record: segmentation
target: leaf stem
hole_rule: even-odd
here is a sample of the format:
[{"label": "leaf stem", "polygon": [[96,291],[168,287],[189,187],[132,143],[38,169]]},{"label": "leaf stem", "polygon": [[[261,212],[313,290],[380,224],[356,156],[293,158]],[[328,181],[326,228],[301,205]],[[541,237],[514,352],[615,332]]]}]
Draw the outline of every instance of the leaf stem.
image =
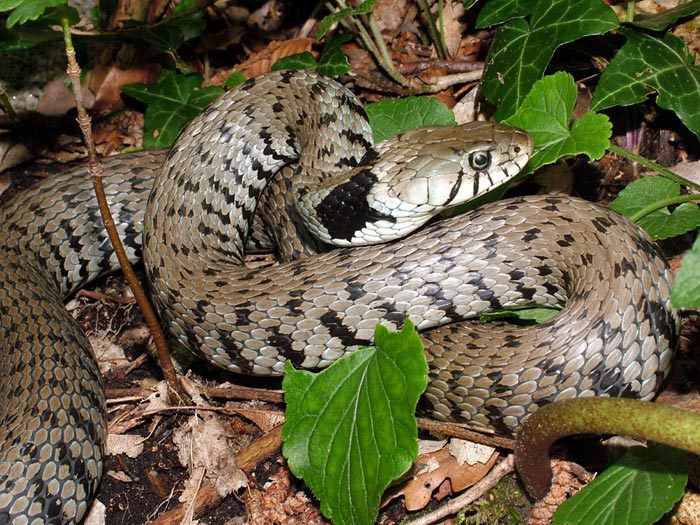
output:
[{"label": "leaf stem", "polygon": [[680,195],[657,201],[643,208],[628,218],[634,222],[658,210],[670,205],[685,203],[685,202],[700,201],[700,195],[696,194],[686,194],[684,195]]},{"label": "leaf stem", "polygon": [[[439,32],[431,13],[429,4],[427,0],[421,0],[419,4],[427,23],[428,33],[434,44],[439,57],[445,61],[448,57],[447,52],[442,36]],[[439,16],[442,23],[442,2],[440,1],[438,5],[439,11]]]},{"label": "leaf stem", "polygon": [[699,190],[700,190],[700,184],[693,182],[650,160],[633,153],[623,148],[610,144],[607,150],[629,159],[642,165],[679,184]]},{"label": "leaf stem", "polygon": [[696,454],[700,453],[700,415],[662,404],[623,398],[593,398],[572,399],[553,403],[542,408],[530,416],[516,436],[515,455],[516,467],[529,493],[540,500],[549,490],[552,475],[549,459],[549,446],[561,438],[580,433],[619,434],[672,446]]}]

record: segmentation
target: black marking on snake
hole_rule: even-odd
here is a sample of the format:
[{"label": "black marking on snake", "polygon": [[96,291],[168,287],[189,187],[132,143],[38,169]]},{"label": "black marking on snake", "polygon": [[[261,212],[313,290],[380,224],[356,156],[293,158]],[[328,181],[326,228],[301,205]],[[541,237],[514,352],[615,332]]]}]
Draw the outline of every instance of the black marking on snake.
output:
[{"label": "black marking on snake", "polygon": [[246,116],[251,117],[253,116],[256,110],[256,106],[254,104],[250,103],[244,107],[242,112],[246,115]]},{"label": "black marking on snake", "polygon": [[596,217],[591,219],[591,223],[600,233],[604,234],[609,231],[610,226],[612,226],[612,222],[608,219],[604,217]]},{"label": "black marking on snake", "polygon": [[557,240],[557,244],[561,247],[568,247],[574,244],[575,243],[575,239],[569,234],[565,234],[562,239]]},{"label": "black marking on snake", "polygon": [[592,259],[592,256],[589,254],[579,254],[579,258],[583,266],[589,264],[589,259]]},{"label": "black marking on snake", "polygon": [[525,231],[523,237],[522,236],[523,241],[528,242],[530,242],[539,238],[540,234],[542,233],[540,229],[535,227]]},{"label": "black marking on snake", "polygon": [[369,170],[358,171],[348,182],[338,185],[330,191],[318,205],[316,209],[317,218],[326,229],[331,237],[347,240],[351,240],[355,236],[356,232],[363,229],[369,223],[384,220],[394,223],[396,219],[391,216],[383,214],[370,207],[367,197],[378,178]]},{"label": "black marking on snake", "polygon": [[319,320],[328,329],[331,336],[339,339],[343,345],[347,346],[364,345],[370,344],[368,340],[356,339],[354,331],[344,325],[342,320],[335,311],[328,311],[321,316]]},{"label": "black marking on snake", "polygon": [[358,300],[367,295],[367,293],[364,289],[362,283],[357,281],[348,281],[345,286],[345,290],[349,295],[349,300],[354,302]]},{"label": "black marking on snake", "polygon": [[295,77],[296,73],[294,69],[291,69],[287,70],[283,70],[280,74],[280,81],[285,84],[289,84],[291,79]]},{"label": "black marking on snake", "polygon": [[353,144],[361,144],[366,150],[370,151],[372,148],[372,144],[364,135],[355,132],[349,129],[345,129],[340,132],[340,135],[345,137]]},{"label": "black marking on snake", "polygon": [[345,92],[340,95],[340,102],[341,106],[358,116],[365,121],[367,120],[367,116],[364,107],[353,97],[348,96]]},{"label": "black marking on snake", "polygon": [[337,122],[338,118],[336,114],[330,113],[324,113],[318,117],[318,123],[323,127],[327,127],[331,124]]},{"label": "black marking on snake", "polygon": [[484,238],[484,247],[490,251],[488,258],[492,257],[494,249],[497,247],[501,240],[501,238],[496,232],[492,232],[488,237]]},{"label": "black marking on snake", "polygon": [[396,306],[393,302],[385,302],[385,303],[378,305],[376,309],[384,311],[383,319],[397,324],[398,326],[402,326],[404,321],[406,317],[405,313],[397,311]]}]

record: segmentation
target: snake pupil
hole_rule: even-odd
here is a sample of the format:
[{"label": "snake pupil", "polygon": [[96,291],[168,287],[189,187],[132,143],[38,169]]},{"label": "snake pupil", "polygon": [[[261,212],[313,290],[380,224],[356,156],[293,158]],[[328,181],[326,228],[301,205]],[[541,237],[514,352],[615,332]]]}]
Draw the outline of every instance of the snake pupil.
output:
[{"label": "snake pupil", "polygon": [[491,156],[489,152],[479,152],[470,154],[469,158],[469,162],[472,169],[479,170],[483,170],[489,167],[491,163]]}]

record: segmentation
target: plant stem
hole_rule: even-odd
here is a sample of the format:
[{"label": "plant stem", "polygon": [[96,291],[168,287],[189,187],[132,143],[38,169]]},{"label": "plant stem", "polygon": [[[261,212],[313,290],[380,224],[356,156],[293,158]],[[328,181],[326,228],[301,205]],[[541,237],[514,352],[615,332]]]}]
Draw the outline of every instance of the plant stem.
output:
[{"label": "plant stem", "polygon": [[[437,52],[440,58],[444,60],[448,58],[446,49],[441,35],[438,31],[437,27],[431,13],[427,0],[420,0],[420,6],[427,24],[428,33],[435,46]],[[441,2],[439,6],[441,14],[442,11]]]},{"label": "plant stem", "polygon": [[[409,86],[408,80],[395,69],[388,50],[378,27],[371,13],[369,13],[367,24],[372,32],[374,39],[370,35],[362,21],[354,16],[347,17],[355,27],[359,33],[360,39],[365,48],[371,53],[382,68],[394,81],[403,86]],[[335,0],[335,3],[339,9],[348,9],[344,0]]]},{"label": "plant stem", "polygon": [[700,195],[696,194],[685,194],[657,201],[643,208],[628,218],[634,222],[635,222],[649,214],[657,210],[664,208],[669,205],[680,204],[685,202],[700,201]]},{"label": "plant stem", "polygon": [[654,162],[629,151],[623,148],[610,144],[607,150],[629,159],[642,165],[679,184],[699,190],[700,190],[700,184],[691,181],[680,176],[666,168]]},{"label": "plant stem", "polygon": [[549,447],[557,440],[570,435],[586,433],[607,434],[619,434],[638,439],[648,440],[682,449],[696,454],[700,453],[700,415],[676,408],[656,403],[623,398],[594,398],[572,399],[553,403],[542,408],[530,416],[516,436],[515,455],[517,469],[529,493],[539,500],[549,492],[552,476],[549,459]]},{"label": "plant stem", "polygon": [[91,128],[91,117],[87,114],[83,100],[80,82],[81,69],[77,61],[70,31],[70,22],[64,6],[60,6],[64,9],[61,15],[61,23],[68,64],[67,72],[72,84],[78,115],[77,120],[84,137],[88,155],[88,171],[93,183],[103,222],[118,261],[140,307],[157,348],[162,371],[170,388],[174,402],[183,398],[175,370],[170,357],[164,333],[150,304],[135,274],[124,249],[108,205],[102,181],[103,169],[98,159]]}]

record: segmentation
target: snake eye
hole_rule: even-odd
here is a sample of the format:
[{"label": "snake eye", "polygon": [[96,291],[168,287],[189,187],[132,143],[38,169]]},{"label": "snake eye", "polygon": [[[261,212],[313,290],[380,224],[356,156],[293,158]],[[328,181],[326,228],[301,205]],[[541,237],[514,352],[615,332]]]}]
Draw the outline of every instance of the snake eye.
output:
[{"label": "snake eye", "polygon": [[491,156],[489,152],[479,152],[471,153],[469,157],[469,163],[472,169],[479,171],[483,170],[489,167],[491,163]]}]

